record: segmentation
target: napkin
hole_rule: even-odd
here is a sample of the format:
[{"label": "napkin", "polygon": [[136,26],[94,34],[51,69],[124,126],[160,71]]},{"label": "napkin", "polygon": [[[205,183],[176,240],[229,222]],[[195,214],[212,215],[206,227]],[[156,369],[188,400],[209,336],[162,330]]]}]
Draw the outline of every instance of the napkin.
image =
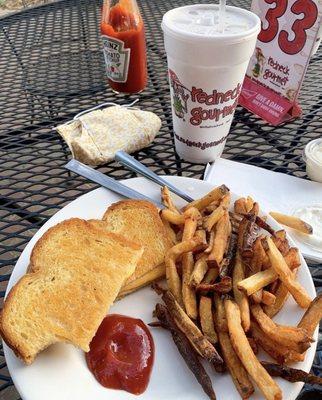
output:
[{"label": "napkin", "polygon": [[[303,206],[317,205],[322,203],[322,184],[303,179],[277,172],[270,171],[265,169],[246,164],[241,163],[220,158],[213,164],[208,164],[205,173],[204,180],[217,185],[224,183],[235,193],[242,196],[250,195],[259,203],[264,212],[276,211],[290,215],[297,209]],[[287,229],[292,238],[303,253],[303,255],[313,261],[322,262],[322,253],[315,250],[300,241],[298,236],[294,231]]]},{"label": "napkin", "polygon": [[74,158],[88,165],[96,166],[113,160],[116,152],[120,150],[130,153],[141,149],[148,146],[154,139],[161,126],[161,120],[157,115],[151,112],[116,105],[102,109],[89,112],[68,123],[56,127],[56,129],[68,145]]}]

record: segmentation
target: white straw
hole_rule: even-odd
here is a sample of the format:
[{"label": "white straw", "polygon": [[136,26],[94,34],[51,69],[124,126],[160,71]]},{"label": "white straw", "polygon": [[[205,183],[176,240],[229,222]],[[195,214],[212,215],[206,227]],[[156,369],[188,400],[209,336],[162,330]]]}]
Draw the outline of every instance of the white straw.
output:
[{"label": "white straw", "polygon": [[225,26],[225,18],[226,4],[226,0],[219,0],[219,32],[222,33],[224,32]]}]

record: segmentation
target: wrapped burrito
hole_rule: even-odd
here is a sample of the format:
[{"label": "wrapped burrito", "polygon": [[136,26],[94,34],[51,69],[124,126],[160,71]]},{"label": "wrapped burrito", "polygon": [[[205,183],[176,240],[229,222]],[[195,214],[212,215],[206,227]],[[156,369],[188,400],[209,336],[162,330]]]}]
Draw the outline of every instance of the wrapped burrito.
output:
[{"label": "wrapped burrito", "polygon": [[112,106],[104,109],[89,112],[70,122],[59,126],[56,129],[65,141],[70,149],[74,158],[85,164],[96,166],[113,160],[116,152],[120,150],[130,153],[141,149],[148,146],[154,139],[161,126],[161,121],[159,117],[153,113],[137,109],[119,106]]}]

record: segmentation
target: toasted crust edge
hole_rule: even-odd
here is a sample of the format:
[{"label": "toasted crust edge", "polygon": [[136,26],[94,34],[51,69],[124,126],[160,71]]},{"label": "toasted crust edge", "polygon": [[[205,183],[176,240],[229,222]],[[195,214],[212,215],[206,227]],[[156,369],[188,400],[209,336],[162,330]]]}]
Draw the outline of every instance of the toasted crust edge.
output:
[{"label": "toasted crust edge", "polygon": [[31,275],[29,274],[24,274],[18,281],[10,290],[5,300],[3,307],[0,311],[0,334],[3,340],[7,345],[10,349],[12,349],[16,356],[22,360],[22,361],[28,365],[32,363],[34,361],[35,357],[29,357],[23,353],[19,347],[14,343],[8,335],[7,337],[3,324],[3,319],[6,309],[6,308],[10,303],[12,298],[17,290],[18,286],[25,278],[25,277]]}]

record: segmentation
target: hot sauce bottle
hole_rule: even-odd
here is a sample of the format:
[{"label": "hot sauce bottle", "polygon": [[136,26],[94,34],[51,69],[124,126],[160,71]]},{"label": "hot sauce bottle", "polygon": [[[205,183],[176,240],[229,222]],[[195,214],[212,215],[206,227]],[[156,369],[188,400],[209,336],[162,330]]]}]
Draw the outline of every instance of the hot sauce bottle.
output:
[{"label": "hot sauce bottle", "polygon": [[130,93],[139,93],[144,89],[147,83],[147,67],[146,54],[145,33],[144,26],[137,4],[135,0],[105,0],[103,4],[103,9],[101,27],[101,31],[103,43],[103,49],[106,66],[106,71],[109,83],[111,87],[115,92]]}]

